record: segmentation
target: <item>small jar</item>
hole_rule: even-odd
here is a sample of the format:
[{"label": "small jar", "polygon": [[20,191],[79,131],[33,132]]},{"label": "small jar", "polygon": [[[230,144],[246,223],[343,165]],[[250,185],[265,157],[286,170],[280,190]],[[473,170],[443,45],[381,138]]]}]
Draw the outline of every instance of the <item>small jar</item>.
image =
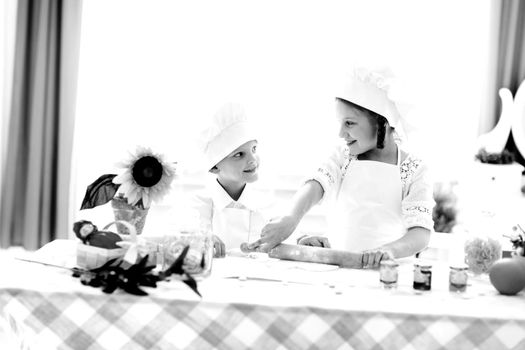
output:
[{"label": "small jar", "polygon": [[389,289],[397,287],[398,275],[398,268],[399,264],[392,260],[384,260],[380,262],[380,281],[384,288]]},{"label": "small jar", "polygon": [[460,264],[456,265],[450,265],[449,282],[449,291],[453,292],[457,292],[461,293],[466,291],[468,276],[467,272],[468,270],[468,266],[464,264]]},{"label": "small jar", "polygon": [[414,274],[413,289],[427,291],[431,289],[432,273],[432,265],[424,263],[414,263]]}]

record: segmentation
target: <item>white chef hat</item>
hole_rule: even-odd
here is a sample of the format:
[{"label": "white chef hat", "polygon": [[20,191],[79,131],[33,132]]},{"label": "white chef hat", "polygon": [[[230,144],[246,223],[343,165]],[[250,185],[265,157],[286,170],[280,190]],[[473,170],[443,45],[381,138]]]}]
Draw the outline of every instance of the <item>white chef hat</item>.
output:
[{"label": "white chef hat", "polygon": [[391,91],[394,80],[394,76],[391,70],[386,67],[372,69],[370,68],[360,67],[355,69],[351,72],[344,75],[343,81],[339,85],[338,91],[336,91],[335,97],[342,99],[360,106],[372,111],[386,118],[390,126],[394,127],[395,129],[400,127],[401,114],[393,99]]},{"label": "white chef hat", "polygon": [[237,103],[229,102],[220,107],[213,117],[209,125],[201,134],[201,146],[204,154],[207,170],[211,169],[229,154],[237,148],[247,142],[257,139],[255,133],[248,120],[246,112],[243,106]]}]

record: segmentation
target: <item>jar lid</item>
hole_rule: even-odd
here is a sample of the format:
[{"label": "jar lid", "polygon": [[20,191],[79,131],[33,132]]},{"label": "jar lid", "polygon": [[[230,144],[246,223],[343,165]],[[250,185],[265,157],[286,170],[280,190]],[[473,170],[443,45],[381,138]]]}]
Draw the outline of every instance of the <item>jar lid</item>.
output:
[{"label": "jar lid", "polygon": [[398,267],[399,265],[399,263],[393,260],[382,260],[381,262],[380,260],[380,265],[382,265],[390,267]]},{"label": "jar lid", "polygon": [[414,263],[414,267],[419,267],[423,269],[430,269],[432,268],[432,264],[428,263],[418,262],[419,263]]},{"label": "jar lid", "polygon": [[463,263],[458,263],[456,264],[452,264],[450,265],[450,269],[459,270],[468,270],[468,265],[467,265]]}]

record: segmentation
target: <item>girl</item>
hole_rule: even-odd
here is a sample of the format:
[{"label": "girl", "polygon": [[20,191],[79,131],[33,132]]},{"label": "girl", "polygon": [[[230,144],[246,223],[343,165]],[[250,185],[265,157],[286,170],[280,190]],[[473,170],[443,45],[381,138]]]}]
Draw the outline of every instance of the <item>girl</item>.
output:
[{"label": "girl", "polygon": [[[344,140],[344,145],[336,149],[334,153],[301,188],[294,196],[288,213],[269,223],[262,229],[261,239],[249,245],[249,248],[268,251],[288,237],[293,232],[304,215],[312,206],[329,197],[336,201],[330,221],[329,239],[332,248],[363,252],[363,266],[377,267],[381,260],[410,256],[422,250],[427,246],[432,228],[433,188],[429,178],[427,166],[418,158],[399,148],[397,131],[401,128],[401,115],[388,94],[388,81],[381,72],[359,69],[346,79],[344,87],[336,96],[336,116],[340,126],[339,137]],[[299,244],[330,246],[322,237],[306,237],[299,240]]]}]

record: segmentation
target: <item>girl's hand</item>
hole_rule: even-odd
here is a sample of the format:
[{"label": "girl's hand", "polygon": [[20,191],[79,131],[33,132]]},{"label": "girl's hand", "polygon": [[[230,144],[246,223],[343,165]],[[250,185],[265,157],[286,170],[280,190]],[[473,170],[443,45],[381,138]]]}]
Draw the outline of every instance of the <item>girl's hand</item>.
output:
[{"label": "girl's hand", "polygon": [[248,245],[248,249],[254,250],[260,252],[269,252],[273,248],[289,237],[293,232],[298,224],[298,220],[292,216],[284,216],[270,220],[270,222],[263,227],[261,231],[261,238],[258,240]]},{"label": "girl's hand", "polygon": [[225,257],[226,251],[225,245],[224,243],[218,236],[214,235],[213,236],[214,256],[214,258],[221,258]]},{"label": "girl's hand", "polygon": [[364,251],[361,253],[363,254],[362,259],[362,264],[363,268],[378,268],[380,261],[385,260],[394,260],[394,255],[390,250],[383,248],[380,248],[372,250]]},{"label": "girl's hand", "polygon": [[306,235],[297,239],[297,244],[300,245],[319,247],[327,248],[331,248],[330,244],[327,238],[326,237],[318,236],[310,236]]}]

